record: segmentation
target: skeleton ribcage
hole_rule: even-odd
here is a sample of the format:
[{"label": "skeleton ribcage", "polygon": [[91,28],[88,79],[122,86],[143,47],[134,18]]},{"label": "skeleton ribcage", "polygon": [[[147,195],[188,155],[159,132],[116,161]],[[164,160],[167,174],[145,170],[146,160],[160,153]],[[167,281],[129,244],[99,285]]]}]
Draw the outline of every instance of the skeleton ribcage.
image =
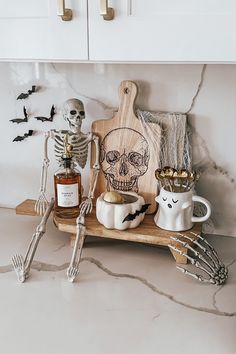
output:
[{"label": "skeleton ribcage", "polygon": [[[68,143],[72,145],[73,147],[72,154],[73,152],[73,160],[78,163],[81,168],[84,168],[87,161],[88,151],[88,145],[90,141],[89,137],[90,136],[82,133],[80,135],[74,134],[72,135],[68,134]],[[64,142],[65,134],[69,132],[62,132],[54,135],[55,143],[54,149],[55,153],[55,156],[58,162],[61,163],[61,159],[64,151]]]}]

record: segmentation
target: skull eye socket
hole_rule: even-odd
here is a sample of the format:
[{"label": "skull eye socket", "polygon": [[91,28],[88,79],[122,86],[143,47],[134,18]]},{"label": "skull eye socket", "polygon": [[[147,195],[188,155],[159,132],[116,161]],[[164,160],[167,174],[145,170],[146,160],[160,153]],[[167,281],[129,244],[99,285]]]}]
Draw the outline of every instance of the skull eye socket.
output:
[{"label": "skull eye socket", "polygon": [[80,116],[84,116],[85,114],[85,112],[83,111],[81,111],[79,112]]},{"label": "skull eye socket", "polygon": [[120,157],[120,153],[118,151],[114,150],[113,151],[109,151],[106,155],[106,161],[110,164],[114,164],[118,161]]},{"label": "skull eye socket", "polygon": [[133,152],[129,153],[128,157],[128,161],[135,167],[139,167],[143,165],[143,156],[140,154],[136,152]]},{"label": "skull eye socket", "polygon": [[71,110],[70,113],[72,115],[74,115],[78,112],[75,110]]}]

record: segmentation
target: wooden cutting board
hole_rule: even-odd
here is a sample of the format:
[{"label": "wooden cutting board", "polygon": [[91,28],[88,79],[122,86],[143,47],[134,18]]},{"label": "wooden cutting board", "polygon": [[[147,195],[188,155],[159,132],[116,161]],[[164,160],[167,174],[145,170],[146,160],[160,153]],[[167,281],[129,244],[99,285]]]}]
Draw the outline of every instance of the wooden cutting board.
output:
[{"label": "wooden cutting board", "polygon": [[[120,85],[119,90],[120,102],[118,111],[113,118],[94,121],[92,125],[92,132],[99,136],[100,140],[100,156],[101,172],[99,175],[95,193],[95,197],[99,196],[102,192],[111,190],[124,191],[134,191],[143,196],[146,203],[150,203],[147,213],[154,213],[156,209],[156,205],[155,198],[157,194],[157,182],[155,178],[155,171],[159,166],[159,160],[161,136],[161,130],[160,126],[154,123],[150,123],[143,125],[134,113],[134,105],[138,92],[137,86],[134,82],[128,81],[123,81]],[[95,158],[95,149],[93,145],[92,150],[92,165]]]}]

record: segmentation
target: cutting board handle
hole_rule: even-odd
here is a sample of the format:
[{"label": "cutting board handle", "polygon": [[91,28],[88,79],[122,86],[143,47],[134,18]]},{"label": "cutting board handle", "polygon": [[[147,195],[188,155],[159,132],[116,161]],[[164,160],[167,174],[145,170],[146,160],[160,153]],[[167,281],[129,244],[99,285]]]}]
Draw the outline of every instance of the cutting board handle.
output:
[{"label": "cutting board handle", "polygon": [[127,117],[130,117],[132,120],[132,116],[136,116],[134,110],[135,99],[136,99],[138,92],[138,88],[137,86],[134,82],[127,80],[121,82],[119,89],[119,94],[120,100],[119,109],[117,114],[121,123],[121,126],[126,126],[125,122],[127,121]]}]

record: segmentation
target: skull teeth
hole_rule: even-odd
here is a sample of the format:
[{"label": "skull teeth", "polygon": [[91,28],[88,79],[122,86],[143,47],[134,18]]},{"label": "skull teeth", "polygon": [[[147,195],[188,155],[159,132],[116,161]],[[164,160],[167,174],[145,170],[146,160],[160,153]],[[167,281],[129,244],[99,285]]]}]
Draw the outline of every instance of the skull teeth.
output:
[{"label": "skull teeth", "polygon": [[135,179],[132,181],[128,181],[124,182],[113,179],[110,178],[110,183],[113,188],[119,190],[127,191],[132,190],[133,187],[135,183],[136,179]]}]

